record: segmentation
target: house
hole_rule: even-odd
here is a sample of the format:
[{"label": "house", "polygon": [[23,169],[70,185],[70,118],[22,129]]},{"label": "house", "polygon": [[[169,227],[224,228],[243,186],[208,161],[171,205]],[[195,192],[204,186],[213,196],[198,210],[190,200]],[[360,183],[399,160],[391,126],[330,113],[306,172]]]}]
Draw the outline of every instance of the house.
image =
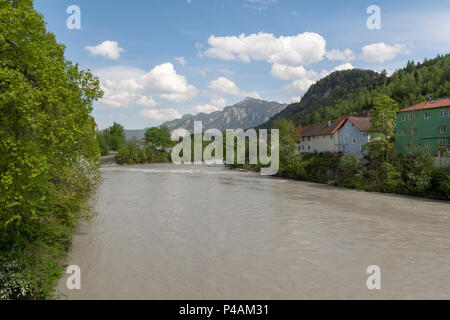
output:
[{"label": "house", "polygon": [[443,98],[435,100],[428,98],[425,102],[400,110],[397,117],[396,126],[396,141],[395,145],[396,153],[408,155],[413,154],[427,154],[436,156],[439,150],[448,150],[450,147],[450,98]]},{"label": "house", "polygon": [[347,120],[349,116],[344,116],[332,121],[326,123],[313,125],[309,127],[300,129],[296,132],[301,136],[297,147],[300,152],[305,153],[327,153],[325,152],[335,153],[339,152],[339,135],[337,134],[339,130]]},{"label": "house", "polygon": [[370,116],[366,115],[353,115],[348,117],[348,118],[339,130],[338,132],[339,138],[339,152],[346,153],[353,153],[361,155],[368,155],[368,150],[364,148],[370,140],[370,135],[368,131],[371,126]]}]

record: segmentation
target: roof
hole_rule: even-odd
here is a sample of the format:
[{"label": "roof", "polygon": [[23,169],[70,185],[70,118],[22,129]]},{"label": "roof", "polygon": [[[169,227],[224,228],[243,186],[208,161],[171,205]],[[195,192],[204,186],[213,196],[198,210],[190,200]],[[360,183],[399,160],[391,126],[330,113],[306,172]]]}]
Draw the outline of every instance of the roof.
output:
[{"label": "roof", "polygon": [[343,116],[331,122],[326,123],[318,124],[305,128],[304,133],[303,131],[302,137],[322,136],[329,135],[334,135],[343,125],[349,117],[350,116]]},{"label": "roof", "polygon": [[358,130],[362,132],[366,132],[371,126],[371,121],[370,117],[355,116],[352,116],[348,117],[348,119]]},{"label": "roof", "polygon": [[450,106],[450,98],[439,98],[441,99],[433,100],[428,100],[424,102],[418,104],[401,110],[399,112],[413,111],[429,109],[436,108],[446,107]]},{"label": "roof", "polygon": [[299,128],[295,133],[295,137],[299,137],[299,136],[303,135],[303,133],[310,127],[305,127],[303,128]]}]

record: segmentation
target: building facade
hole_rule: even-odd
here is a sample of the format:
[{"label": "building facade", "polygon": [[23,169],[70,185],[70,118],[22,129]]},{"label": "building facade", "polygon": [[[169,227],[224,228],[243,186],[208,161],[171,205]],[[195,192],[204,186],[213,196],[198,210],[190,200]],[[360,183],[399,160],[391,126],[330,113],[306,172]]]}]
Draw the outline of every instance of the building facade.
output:
[{"label": "building facade", "polygon": [[396,140],[395,145],[396,153],[405,155],[416,154],[428,154],[433,156],[437,155],[439,150],[448,150],[450,147],[450,98],[442,98],[435,100],[427,99],[429,100],[411,107],[400,110],[397,117],[396,126]]},{"label": "building facade", "polygon": [[338,131],[349,117],[345,116],[331,122],[319,124],[297,130],[297,135],[301,137],[297,147],[298,151],[302,153],[335,153],[339,152],[339,138]]},{"label": "building facade", "polygon": [[348,119],[338,131],[339,141],[339,152],[346,153],[353,153],[361,155],[368,155],[368,151],[366,147],[367,144],[370,140],[370,135],[368,131],[371,125],[370,119],[369,117],[349,116]]}]

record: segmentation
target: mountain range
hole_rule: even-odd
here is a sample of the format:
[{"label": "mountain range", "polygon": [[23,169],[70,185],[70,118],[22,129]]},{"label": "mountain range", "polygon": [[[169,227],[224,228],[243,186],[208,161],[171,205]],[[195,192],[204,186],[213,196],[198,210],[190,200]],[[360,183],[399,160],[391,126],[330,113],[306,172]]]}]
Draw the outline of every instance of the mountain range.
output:
[{"label": "mountain range", "polygon": [[[217,111],[209,114],[201,113],[194,115],[188,114],[179,119],[166,122],[163,125],[167,126],[171,131],[179,128],[183,128],[193,132],[194,121],[202,121],[204,131],[211,129],[225,130],[226,129],[245,129],[257,126],[267,121],[272,117],[285,109],[288,105],[272,101],[268,101],[247,97],[242,101],[234,105],[226,107],[221,111]],[[145,133],[148,128],[139,130],[125,130],[126,138],[128,140],[134,137],[142,139]]]}]

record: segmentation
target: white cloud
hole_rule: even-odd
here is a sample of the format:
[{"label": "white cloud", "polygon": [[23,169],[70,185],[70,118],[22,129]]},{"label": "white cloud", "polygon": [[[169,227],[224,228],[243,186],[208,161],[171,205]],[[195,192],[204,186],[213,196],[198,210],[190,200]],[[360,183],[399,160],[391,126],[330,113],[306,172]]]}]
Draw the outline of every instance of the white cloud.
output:
[{"label": "white cloud", "polygon": [[143,107],[152,108],[157,106],[158,104],[152,97],[148,97],[144,95],[141,95],[137,101],[136,100],[136,104]]},{"label": "white cloud", "polygon": [[210,46],[204,53],[207,57],[214,57],[225,60],[237,60],[247,62],[254,60],[266,61],[270,63],[276,63],[293,66],[298,65],[307,65],[316,62],[321,61],[326,53],[326,42],[322,36],[316,33],[307,32],[293,36],[281,36],[277,38],[272,34],[261,32],[257,34],[234,36],[217,37],[213,35],[209,37],[208,42]]},{"label": "white cloud", "polygon": [[334,49],[327,52],[326,57],[330,60],[352,61],[355,60],[355,56],[354,52],[350,49],[346,49],[342,51],[341,51],[337,49]]},{"label": "white cloud", "polygon": [[183,66],[186,65],[187,62],[185,58],[183,57],[176,57],[175,59],[179,64]]},{"label": "white cloud", "polygon": [[218,97],[220,98],[215,98],[211,99],[210,103],[206,104],[203,104],[195,106],[194,109],[196,112],[203,113],[211,113],[213,112],[222,110],[226,105],[227,101],[225,98],[222,98]]},{"label": "white cloud", "polygon": [[321,77],[318,73],[312,70],[307,70],[302,66],[298,66],[294,67],[276,63],[272,66],[271,73],[272,75],[282,80],[291,80],[307,78],[317,81]]},{"label": "white cloud", "polygon": [[196,96],[198,91],[194,86],[188,84],[185,77],[177,73],[171,63],[164,63],[153,68],[150,72],[146,72],[140,69],[129,67],[116,67],[101,69],[94,72],[99,76],[101,83],[101,87],[105,94],[99,102],[112,107],[125,108],[131,105],[136,105],[146,107],[153,107],[157,105],[154,96],[173,102],[184,102]]},{"label": "white cloud", "polygon": [[362,59],[368,62],[380,62],[380,63],[385,61],[394,59],[397,55],[402,54],[408,54],[410,53],[404,44],[400,44],[388,45],[383,42],[379,42],[381,43],[376,43],[364,46],[362,49]]},{"label": "white cloud", "polygon": [[97,56],[102,56],[112,60],[116,60],[116,59],[120,58],[120,53],[122,52],[126,52],[126,50],[120,47],[119,46],[117,42],[107,40],[102,43],[96,46],[87,46],[86,45],[85,50],[89,51],[92,55]]},{"label": "white cloud", "polygon": [[334,68],[330,73],[332,73],[336,71],[341,71],[355,69],[355,67],[350,63],[346,63],[342,64]]},{"label": "white cloud", "polygon": [[140,111],[139,114],[143,117],[153,120],[158,121],[167,121],[175,119],[181,118],[181,114],[176,110],[172,108],[167,108],[169,109],[145,109]]},{"label": "white cloud", "polygon": [[307,70],[302,66],[295,67],[276,64],[273,65],[271,72],[272,75],[280,79],[285,80],[295,80],[290,84],[283,88],[295,94],[304,94],[310,87],[312,85],[321,79],[336,71],[341,71],[345,70],[354,69],[354,66],[350,63],[345,63],[335,67],[332,71],[324,70],[319,73],[313,70]]},{"label": "white cloud", "polygon": [[231,80],[228,79],[224,77],[219,77],[219,78],[213,81],[209,84],[209,89],[210,89],[215,93],[234,96],[249,97],[260,99],[259,93],[255,92],[249,92],[240,90],[236,84]]},{"label": "white cloud", "polygon": [[236,84],[232,81],[226,78],[222,77],[220,77],[210,83],[209,88],[215,92],[223,94],[230,95],[238,96],[240,92],[240,91]]}]

